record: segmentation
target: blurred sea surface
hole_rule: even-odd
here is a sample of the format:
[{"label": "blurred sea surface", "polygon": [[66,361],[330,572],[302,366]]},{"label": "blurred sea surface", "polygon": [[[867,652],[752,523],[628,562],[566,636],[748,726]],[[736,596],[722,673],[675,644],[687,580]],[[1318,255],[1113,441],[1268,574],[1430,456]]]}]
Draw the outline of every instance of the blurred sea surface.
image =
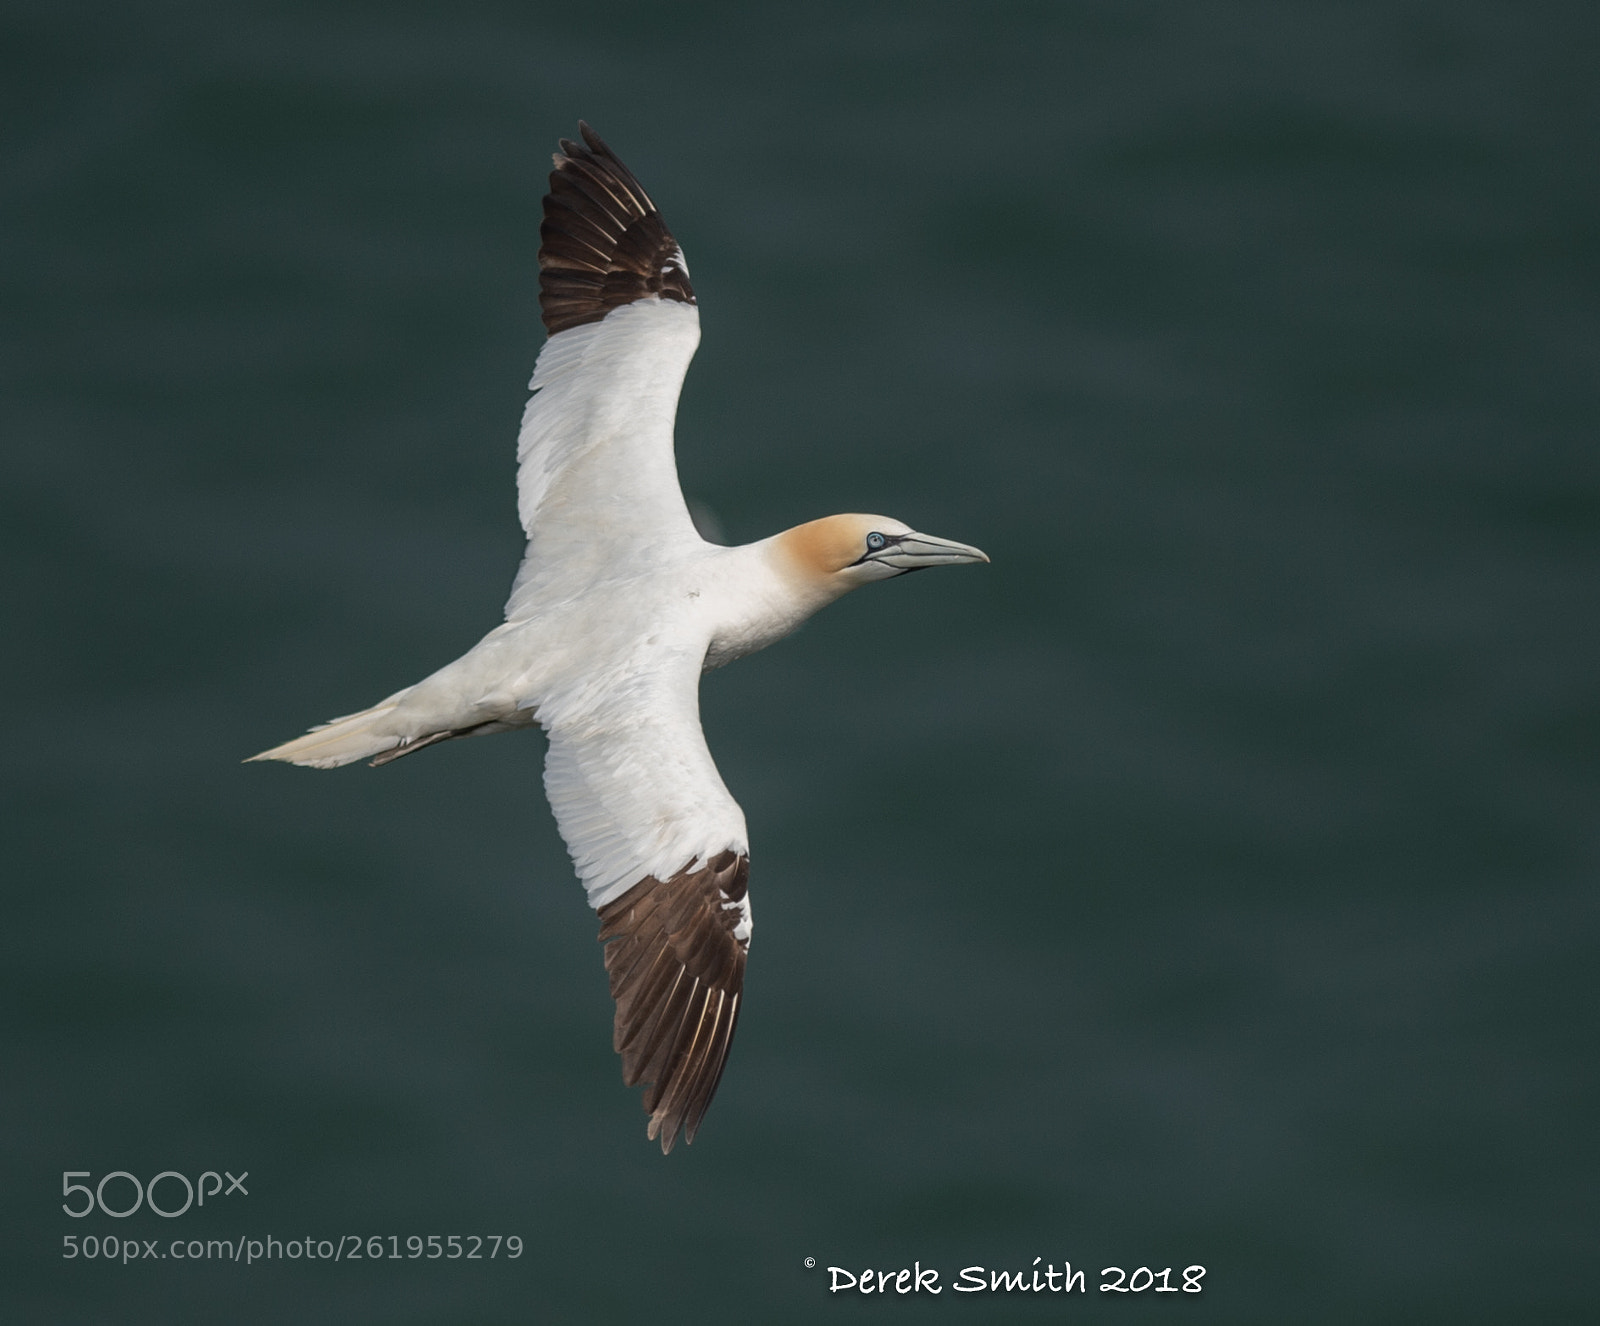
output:
[{"label": "blurred sea surface", "polygon": [[[0,930],[0,1306],[27,1322],[352,1322],[1034,1320],[1056,1315],[1242,1323],[1594,1320],[1600,454],[1595,445],[1600,364],[1600,10],[1576,3],[1179,3],[690,5],[6,3],[0,13],[0,518],[10,728],[3,759],[7,922]],[[241,757],[379,698],[453,658],[496,622],[521,549],[512,485],[516,426],[540,343],[535,255],[548,152],[585,117],[648,186],[690,258],[705,334],[678,416],[683,486],[739,542],[836,510],[882,511],[988,550],[994,563],[853,595],[783,645],[705,680],[704,726],[752,829],[757,930],[738,1045],[700,1139],[663,1160],[618,1075],[596,931],[543,801],[537,735],[452,744],[376,772],[239,767]],[[408,1235],[519,1235],[519,1260],[68,1262],[62,1238]],[[1032,1269],[1035,1258],[1090,1271],[1086,1296],[945,1294],[916,1308],[827,1291],[827,1266]],[[249,1191],[174,1219],[62,1215],[60,1174],[250,1171]],[[1201,1295],[1100,1294],[1100,1267],[1207,1267]]]}]

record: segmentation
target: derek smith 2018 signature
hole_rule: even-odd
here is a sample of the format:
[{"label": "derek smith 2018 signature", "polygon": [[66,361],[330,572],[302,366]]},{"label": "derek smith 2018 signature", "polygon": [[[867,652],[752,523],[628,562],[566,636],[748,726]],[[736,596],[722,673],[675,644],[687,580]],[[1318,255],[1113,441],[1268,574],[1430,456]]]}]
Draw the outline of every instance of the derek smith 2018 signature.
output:
[{"label": "derek smith 2018 signature", "polygon": [[[1073,1269],[1069,1261],[1059,1268],[1037,1256],[1030,1269],[1019,1271],[994,1270],[979,1266],[964,1267],[948,1287],[959,1293],[993,1292],[1022,1293],[1087,1293],[1086,1271]],[[866,1268],[859,1272],[836,1266],[827,1266],[830,1294],[842,1291],[864,1294],[942,1293],[941,1274],[935,1267],[923,1268],[918,1261],[912,1267],[889,1270]],[[1173,1283],[1174,1267],[1156,1270],[1142,1265],[1131,1272],[1115,1266],[1101,1268],[1099,1290],[1103,1293],[1201,1293],[1206,1267],[1192,1264],[1178,1273],[1179,1283]],[[815,1268],[815,1258],[805,1258],[806,1268]]]}]

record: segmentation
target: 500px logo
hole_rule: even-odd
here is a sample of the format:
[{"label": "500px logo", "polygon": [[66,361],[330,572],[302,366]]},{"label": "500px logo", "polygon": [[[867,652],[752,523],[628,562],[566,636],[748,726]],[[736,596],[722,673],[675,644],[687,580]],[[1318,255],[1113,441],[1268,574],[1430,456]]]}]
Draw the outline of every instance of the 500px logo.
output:
[{"label": "500px logo", "polygon": [[[116,1171],[105,1174],[93,1188],[72,1180],[93,1178],[90,1171],[63,1171],[63,1196],[70,1198],[81,1191],[85,1199],[79,1210],[66,1201],[62,1205],[63,1211],[70,1217],[83,1218],[97,1210],[113,1218],[131,1217],[143,1204],[159,1217],[174,1218],[183,1214],[193,1205],[203,1206],[207,1197],[230,1196],[236,1192],[248,1196],[244,1181],[250,1172],[245,1171],[236,1177],[230,1172],[205,1171],[195,1183],[181,1173],[169,1170],[158,1174],[146,1184],[127,1171]],[[107,1203],[106,1188],[114,1179],[132,1185],[132,1202],[119,1209]],[[181,1184],[186,1192],[183,1204],[175,1209],[165,1209],[157,1200],[157,1187],[165,1181],[167,1185],[162,1194],[169,1206],[175,1202],[174,1184]],[[126,1202],[126,1193],[119,1188],[113,1190],[113,1201]],[[222,1186],[225,1175],[228,1187]]]}]

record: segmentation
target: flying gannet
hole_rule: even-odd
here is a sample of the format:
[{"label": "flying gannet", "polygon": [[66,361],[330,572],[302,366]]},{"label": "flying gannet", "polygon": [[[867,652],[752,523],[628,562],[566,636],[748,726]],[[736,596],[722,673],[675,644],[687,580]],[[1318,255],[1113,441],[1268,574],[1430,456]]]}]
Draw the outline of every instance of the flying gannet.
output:
[{"label": "flying gannet", "polygon": [[836,514],[739,548],[711,544],[698,535],[679,487],[672,440],[677,399],[701,332],[684,254],[644,189],[593,130],[580,122],[583,145],[562,139],[543,206],[539,260],[542,319],[549,337],[536,363],[518,442],[519,516],[529,541],[500,625],[457,661],[376,704],[253,757],[325,769],[368,758],[375,767],[444,740],[541,726],[549,738],[543,782],[559,828],[600,924],[625,1085],[647,1084],[648,1135],[669,1153],[680,1130],[691,1143],[719,1083],[738,1018],[752,927],[745,818],[718,773],[700,728],[699,676],[784,638],[820,608],[859,586],[929,567],[989,561],[983,552],[878,515]]}]

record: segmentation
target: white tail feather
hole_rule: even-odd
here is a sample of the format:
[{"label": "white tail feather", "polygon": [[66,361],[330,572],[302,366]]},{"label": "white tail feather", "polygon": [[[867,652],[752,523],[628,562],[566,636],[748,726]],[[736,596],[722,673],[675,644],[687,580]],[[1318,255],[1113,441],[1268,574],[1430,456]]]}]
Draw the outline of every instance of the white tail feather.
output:
[{"label": "white tail feather", "polygon": [[382,720],[393,712],[404,691],[371,708],[335,719],[311,729],[307,734],[251,757],[246,761],[278,760],[312,768],[333,768],[383,753],[402,744],[402,737],[397,733],[382,730]]}]

